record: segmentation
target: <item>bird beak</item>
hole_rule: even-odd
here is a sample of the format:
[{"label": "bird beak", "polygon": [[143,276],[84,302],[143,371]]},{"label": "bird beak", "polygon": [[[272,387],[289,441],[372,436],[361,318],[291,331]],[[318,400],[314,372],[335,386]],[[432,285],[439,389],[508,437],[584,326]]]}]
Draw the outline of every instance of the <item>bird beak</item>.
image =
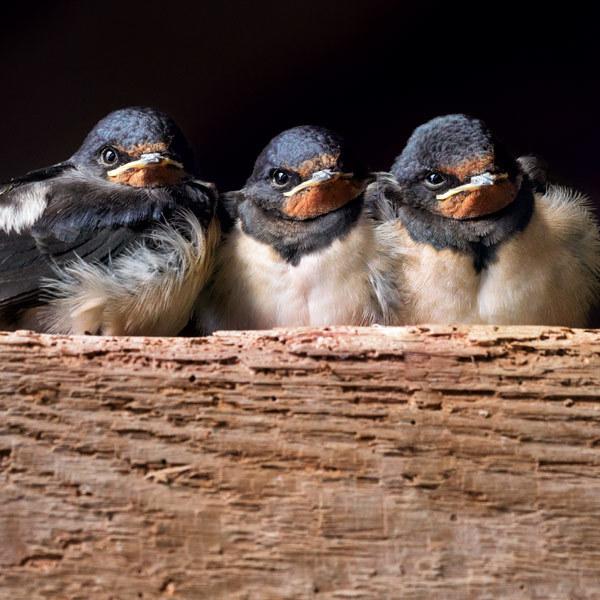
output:
[{"label": "bird beak", "polygon": [[471,177],[469,182],[451,189],[444,193],[436,196],[437,200],[441,201],[437,210],[445,217],[462,220],[481,217],[492,214],[501,210],[507,206],[516,198],[520,185],[520,181],[514,182],[510,180],[508,173],[493,174],[485,171],[485,173]]},{"label": "bird beak", "polygon": [[326,182],[338,179],[352,179],[355,175],[351,173],[333,172],[330,168],[314,172],[310,179],[299,184],[289,191],[282,194],[287,197],[291,197],[304,190],[316,186],[318,186]]},{"label": "bird beak", "polygon": [[291,190],[282,194],[288,199],[283,206],[283,211],[286,215],[295,219],[310,219],[336,210],[358,197],[372,180],[372,178],[356,178],[354,174],[334,171],[330,169],[323,169],[312,174],[311,178],[296,186]]},{"label": "bird beak", "polygon": [[183,164],[168,157],[164,156],[159,153],[149,153],[147,154],[142,154],[139,159],[127,163],[107,172],[110,177],[117,177],[128,171],[149,168],[154,168],[158,166],[168,166],[183,170]]},{"label": "bird beak", "polygon": [[470,182],[451,189],[442,194],[436,195],[436,200],[445,200],[459,193],[467,191],[473,191],[484,187],[493,185],[497,182],[503,180],[508,179],[509,175],[506,173],[494,174],[487,172],[471,177]]},{"label": "bird beak", "polygon": [[184,165],[181,163],[159,153],[153,153],[142,154],[138,159],[120,166],[107,172],[107,174],[113,181],[136,187],[152,187],[177,183],[184,175]]}]

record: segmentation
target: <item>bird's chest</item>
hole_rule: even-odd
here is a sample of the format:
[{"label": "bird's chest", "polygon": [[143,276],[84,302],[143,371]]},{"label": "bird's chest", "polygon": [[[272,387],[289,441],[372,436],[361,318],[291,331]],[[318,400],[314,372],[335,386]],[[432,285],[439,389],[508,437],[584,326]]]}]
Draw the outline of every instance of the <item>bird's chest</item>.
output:
[{"label": "bird's chest", "polygon": [[313,326],[339,324],[358,324],[361,320],[361,309],[368,300],[368,276],[365,269],[360,266],[361,250],[369,243],[364,238],[364,232],[358,231],[349,234],[346,238],[332,242],[327,248],[303,256],[296,265],[286,261],[270,247],[240,232],[236,232],[234,259],[231,263],[231,269],[237,262],[234,289],[230,295],[230,311],[235,325],[251,328],[267,328],[281,326]]},{"label": "bird's chest", "polygon": [[[337,253],[326,251],[315,256],[306,256],[296,265],[282,263],[278,260],[262,262],[262,275],[260,279],[260,292],[255,288],[258,298],[262,297],[261,305],[265,308],[264,315],[265,319],[274,318],[274,325],[315,325],[336,322],[352,312],[352,308],[348,305],[343,291],[350,282],[344,283],[342,272],[354,280],[351,269],[335,260]],[[335,268],[336,262],[341,269]]]},{"label": "bird's chest", "polygon": [[565,276],[560,274],[562,267],[549,231],[542,219],[535,214],[527,228],[500,244],[482,269],[476,269],[473,255],[452,249],[437,250],[429,245],[414,242],[404,229],[399,236],[404,245],[403,252],[404,273],[413,322],[507,324],[534,324],[560,322],[561,315],[555,314],[557,306],[564,304],[559,297],[561,292],[557,282]]},{"label": "bird's chest", "polygon": [[448,248],[439,250],[427,244],[418,244],[409,240],[404,257],[404,270],[410,309],[411,321],[433,323],[500,323],[520,322],[524,314],[530,310],[527,304],[531,299],[532,282],[526,266],[518,262],[513,252],[502,252],[480,270],[476,268],[473,255]]},{"label": "bird's chest", "polygon": [[477,311],[480,278],[474,267],[472,256],[449,249],[438,250],[428,244],[415,242],[401,224],[397,224],[404,283],[408,307],[408,322],[437,323],[459,322],[464,323],[477,322]]},{"label": "bird's chest", "polygon": [[479,298],[479,313],[482,322],[502,324],[538,324],[571,323],[578,311],[572,300],[577,297],[577,274],[573,263],[556,238],[555,233],[538,209],[525,229],[499,245],[495,260],[481,274]]}]

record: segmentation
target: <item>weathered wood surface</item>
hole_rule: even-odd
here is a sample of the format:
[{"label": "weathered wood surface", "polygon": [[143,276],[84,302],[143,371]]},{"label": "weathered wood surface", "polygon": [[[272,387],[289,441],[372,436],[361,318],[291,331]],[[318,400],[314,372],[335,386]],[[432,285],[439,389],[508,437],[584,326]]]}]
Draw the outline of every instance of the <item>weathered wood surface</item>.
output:
[{"label": "weathered wood surface", "polygon": [[308,330],[221,334],[199,339],[85,338],[52,337],[21,332],[0,335],[0,599],[279,598],[600,598],[600,332],[551,328],[421,328]]}]

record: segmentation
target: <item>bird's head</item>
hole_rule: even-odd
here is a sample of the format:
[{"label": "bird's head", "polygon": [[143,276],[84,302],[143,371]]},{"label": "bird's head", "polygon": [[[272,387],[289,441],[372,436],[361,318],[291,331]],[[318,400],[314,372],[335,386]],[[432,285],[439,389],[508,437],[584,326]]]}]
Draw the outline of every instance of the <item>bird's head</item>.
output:
[{"label": "bird's head", "polygon": [[161,187],[175,185],[194,174],[194,162],[192,150],[180,129],[168,115],[152,108],[133,107],[114,111],[97,123],[71,160],[78,167],[110,182],[140,188]]},{"label": "bird's head", "polygon": [[311,126],[302,126],[287,130],[273,138],[259,156],[252,173],[242,191],[243,198],[278,218],[300,222],[318,219],[335,211],[341,210],[363,193],[368,181],[365,170],[350,153],[341,138],[327,129]]},{"label": "bird's head", "polygon": [[493,215],[510,205],[516,199],[521,183],[521,171],[517,163],[497,141],[482,121],[463,115],[449,115],[436,118],[419,127],[414,131],[402,153],[397,158],[391,170],[398,184],[402,202],[410,206],[423,209],[449,219],[464,220]]}]

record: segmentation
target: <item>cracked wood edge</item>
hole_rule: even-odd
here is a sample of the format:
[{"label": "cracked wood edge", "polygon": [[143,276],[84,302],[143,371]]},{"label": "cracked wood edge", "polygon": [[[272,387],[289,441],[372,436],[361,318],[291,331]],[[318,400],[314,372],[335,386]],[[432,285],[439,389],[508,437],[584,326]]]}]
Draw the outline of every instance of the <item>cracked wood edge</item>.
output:
[{"label": "cracked wood edge", "polygon": [[438,327],[277,330],[266,332],[221,332],[209,338],[109,338],[49,336],[23,332],[0,334],[0,599],[70,598],[469,598],[598,598],[600,592],[600,331],[536,327]]}]

